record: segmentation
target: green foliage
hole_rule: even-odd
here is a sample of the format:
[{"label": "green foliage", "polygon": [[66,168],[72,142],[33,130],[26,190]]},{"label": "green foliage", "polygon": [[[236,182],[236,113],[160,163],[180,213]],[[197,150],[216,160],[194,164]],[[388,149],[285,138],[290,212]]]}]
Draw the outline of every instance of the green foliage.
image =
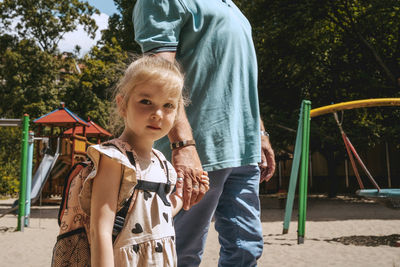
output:
[{"label": "green foliage", "polygon": [[75,73],[65,76],[64,87],[64,93],[62,98],[68,107],[85,119],[89,116],[97,123],[102,126],[107,128],[108,123],[110,106],[113,90],[120,77],[125,69],[128,56],[117,42],[114,37],[110,43],[107,42],[100,46],[95,47],[79,62],[84,66],[80,75]]},{"label": "green foliage", "polygon": [[[252,24],[259,65],[259,88],[262,113],[276,146],[284,149],[294,142],[295,135],[276,126],[281,125],[296,129],[298,118],[298,109],[302,99],[311,99],[313,108],[346,101],[370,98],[391,97],[399,97],[400,44],[399,39],[400,19],[400,2],[392,0],[384,1],[333,0],[325,1],[310,0],[306,1],[280,0],[256,0],[252,1],[236,1]],[[344,117],[344,128],[355,144],[365,148],[378,142],[398,140],[400,129],[396,123],[400,118],[396,108],[376,108],[347,111]],[[331,115],[313,119],[311,141],[312,149],[335,151],[344,150],[336,124]]]},{"label": "green foliage", "polygon": [[20,39],[27,39],[34,40],[43,50],[50,51],[54,51],[65,33],[74,31],[79,23],[84,26],[84,30],[94,38],[97,27],[95,20],[90,17],[95,13],[99,14],[98,10],[91,6],[86,2],[82,2],[78,0],[71,0],[67,1],[63,0],[4,0],[0,2],[0,18],[3,31],[10,31],[10,25],[14,27]]},{"label": "green foliage", "polygon": [[[400,2],[396,0],[329,0],[325,1],[311,0],[296,1],[292,0],[236,0],[237,4],[252,24],[259,67],[259,89],[261,113],[276,150],[285,150],[294,144],[295,134],[286,128],[296,129],[301,99],[311,99],[313,108],[345,101],[369,98],[400,97]],[[32,118],[36,118],[58,107],[60,101],[64,101],[67,107],[85,119],[89,116],[97,123],[107,128],[111,102],[112,91],[130,60],[128,53],[142,53],[134,40],[134,32],[132,22],[132,11],[136,1],[114,0],[120,12],[110,17],[108,29],[104,30],[101,41],[83,58],[77,58],[79,47],[73,55],[62,55],[57,50],[57,44],[65,33],[73,31],[80,22],[92,37],[97,29],[91,15],[99,12],[84,1],[72,0],[2,0],[0,4],[0,97],[0,117],[19,118],[25,113],[29,113]],[[398,107],[359,109],[345,112],[343,126],[355,145],[362,149],[383,141],[393,142],[400,139],[400,111]],[[0,194],[14,194],[18,191],[20,129],[0,128]],[[343,153],[343,146],[336,124],[331,115],[314,118],[311,127],[311,149],[329,153],[336,152]],[[12,25],[15,33],[9,30]],[[81,72],[76,68],[79,64]]]},{"label": "green foliage", "polygon": [[0,127],[0,168],[0,195],[16,195],[19,191],[19,184],[20,156],[21,128]]},{"label": "green foliage", "polygon": [[114,14],[109,18],[109,22],[108,29],[103,31],[102,40],[109,42],[114,38],[115,38],[124,50],[131,53],[140,54],[141,50],[139,46],[134,39],[134,33],[132,16],[133,10],[136,0],[113,0],[120,14]]},{"label": "green foliage", "polygon": [[[2,45],[0,52],[2,56],[0,63],[0,78],[3,82],[0,85],[0,94],[2,97],[0,104],[0,117],[19,118],[25,113],[29,113],[32,118],[37,117],[49,111],[58,105],[59,100],[58,97],[59,92],[58,88],[59,70],[61,66],[57,56],[46,51],[42,51],[32,40],[24,40],[18,41],[14,39],[8,43],[8,46]],[[10,36],[1,36],[0,40],[7,40]]]}]

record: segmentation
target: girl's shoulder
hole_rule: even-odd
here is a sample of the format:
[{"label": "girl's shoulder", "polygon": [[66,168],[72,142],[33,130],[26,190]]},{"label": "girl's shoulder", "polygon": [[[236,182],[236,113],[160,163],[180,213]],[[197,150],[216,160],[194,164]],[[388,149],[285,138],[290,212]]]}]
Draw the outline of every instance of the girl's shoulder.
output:
[{"label": "girl's shoulder", "polygon": [[87,154],[90,159],[97,165],[98,162],[99,164],[100,156],[106,156],[110,158],[127,167],[135,170],[136,168],[135,159],[133,151],[126,142],[125,142],[117,138],[102,143],[90,146],[87,150]]},{"label": "girl's shoulder", "polygon": [[99,168],[100,160],[102,156],[106,156],[115,162],[121,165],[122,173],[119,195],[118,198],[117,210],[120,210],[127,199],[131,196],[136,185],[137,184],[136,167],[132,150],[121,139],[113,139],[108,141],[88,147],[87,151],[87,155],[92,162],[92,170],[84,180],[79,199],[82,210],[87,214],[90,215],[90,205],[92,190],[92,184],[97,175]]}]

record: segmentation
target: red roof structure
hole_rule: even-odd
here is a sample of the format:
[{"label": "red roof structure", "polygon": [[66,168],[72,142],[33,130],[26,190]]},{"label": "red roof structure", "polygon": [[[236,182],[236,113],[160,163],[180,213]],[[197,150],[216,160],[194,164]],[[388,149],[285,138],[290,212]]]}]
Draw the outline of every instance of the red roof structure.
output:
[{"label": "red roof structure", "polygon": [[51,126],[68,127],[72,127],[78,125],[89,127],[90,125],[85,121],[65,107],[63,102],[62,104],[61,102],[61,107],[49,113],[44,115],[33,121],[34,123],[46,125]]},{"label": "red roof structure", "polygon": [[[86,136],[90,137],[105,136],[111,136],[113,135],[106,130],[92,121],[89,120],[89,127],[86,127]],[[82,135],[83,135],[83,127],[81,126],[77,126],[75,130],[75,134]],[[63,133],[66,135],[71,135],[73,132],[73,128],[70,128]]]}]

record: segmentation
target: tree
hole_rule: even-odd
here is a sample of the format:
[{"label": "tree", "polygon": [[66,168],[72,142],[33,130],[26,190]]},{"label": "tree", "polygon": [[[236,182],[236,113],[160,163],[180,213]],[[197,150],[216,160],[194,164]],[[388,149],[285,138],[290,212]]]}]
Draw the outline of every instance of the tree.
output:
[{"label": "tree", "polygon": [[[310,99],[315,107],[351,100],[375,97],[394,97],[398,95],[398,86],[396,82],[400,76],[399,38],[400,16],[398,1],[359,1],[355,0],[323,1],[310,0],[306,1],[276,1],[256,0],[254,1],[237,1],[240,7],[249,19],[253,27],[253,35],[256,46],[260,73],[259,85],[260,99],[264,115],[270,125],[282,124],[295,129],[298,117],[298,108],[302,99]],[[360,143],[373,145],[373,138],[384,134],[397,118],[387,109],[361,110],[348,113],[346,121],[353,121],[348,135],[354,135]],[[340,140],[333,120],[330,115],[314,120],[312,133],[319,133],[312,139],[316,149],[328,143],[337,143],[335,150],[341,148]],[[286,148],[288,143],[277,137],[279,147]],[[285,130],[277,130],[277,136],[282,137]],[[293,143],[293,135],[289,142]]]},{"label": "tree", "polygon": [[[100,46],[93,47],[89,54],[79,61],[82,68],[81,73],[71,72],[64,77],[65,78],[62,98],[70,109],[85,118],[89,116],[103,127],[107,128],[111,103],[112,100],[113,90],[126,67],[129,60],[127,53],[123,50],[115,38],[112,38],[110,43],[105,43]],[[71,69],[75,66],[74,62],[70,61]]]},{"label": "tree", "polygon": [[[341,102],[368,98],[399,97],[400,55],[400,2],[396,1],[331,0],[327,1],[307,0],[303,1],[285,0],[261,0],[237,2],[253,26],[253,34],[259,62],[259,89],[262,111],[267,127],[271,127],[271,138],[277,151],[286,150],[294,144],[295,135],[279,126],[296,129],[298,118],[298,108],[302,99],[312,100],[312,108]],[[397,123],[400,118],[398,108],[374,108],[345,111],[344,128],[354,144],[361,152],[376,144],[388,141],[399,146],[400,128]],[[322,151],[329,164],[330,177],[334,177],[338,159],[343,160],[345,151],[338,129],[331,115],[326,115],[312,120],[311,129],[311,151]]]},{"label": "tree", "polygon": [[120,14],[114,14],[109,18],[109,22],[108,29],[104,30],[102,37],[103,41],[110,42],[111,38],[116,38],[122,49],[130,53],[140,54],[141,52],[140,46],[135,42],[134,37],[134,32],[132,16],[133,10],[136,0],[131,1],[127,0],[113,0]]},{"label": "tree", "polygon": [[9,32],[13,30],[15,31],[19,39],[30,39],[35,40],[42,49],[48,51],[54,51],[65,33],[74,31],[79,23],[83,25],[85,30],[90,36],[94,38],[97,27],[95,20],[91,17],[94,13],[99,14],[98,10],[91,6],[86,2],[82,2],[78,0],[4,0],[0,2],[0,22],[2,25],[2,30]]},{"label": "tree", "polygon": [[59,105],[59,87],[58,87],[61,64],[58,56],[42,50],[31,40],[23,40],[19,41],[15,38],[6,35],[0,37],[0,43],[2,43],[0,50],[1,57],[0,66],[0,94],[2,97],[0,104],[0,117],[20,118],[24,113],[28,113],[33,118],[40,116]]}]

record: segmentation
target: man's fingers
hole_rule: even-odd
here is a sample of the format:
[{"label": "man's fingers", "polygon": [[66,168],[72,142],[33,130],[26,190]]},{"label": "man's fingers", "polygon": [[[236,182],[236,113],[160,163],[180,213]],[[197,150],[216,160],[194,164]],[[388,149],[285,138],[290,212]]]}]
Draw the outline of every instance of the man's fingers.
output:
[{"label": "man's fingers", "polygon": [[192,193],[190,203],[190,207],[191,207],[195,204],[197,203],[197,198],[199,194],[200,189],[199,184],[198,180],[197,182],[197,176],[194,181],[193,179],[192,182],[193,185],[192,188]]},{"label": "man's fingers", "polygon": [[268,181],[273,175],[275,171],[275,166],[276,166],[274,157],[273,152],[271,155],[271,152],[267,158],[268,166],[266,176],[266,180]]},{"label": "man's fingers", "polygon": [[194,205],[198,203],[203,197],[209,188],[209,182],[208,173],[205,171],[197,169],[191,169],[184,166],[176,167],[178,177],[184,177],[183,182],[183,209],[188,210]]},{"label": "man's fingers", "polygon": [[268,167],[266,168],[260,168],[261,173],[260,174],[260,183],[264,182],[262,181],[267,181],[267,179]]},{"label": "man's fingers", "polygon": [[194,204],[197,204],[203,197],[206,193],[208,191],[209,187],[207,184],[200,184],[199,187],[199,193],[196,200]]},{"label": "man's fingers", "polygon": [[261,155],[261,161],[259,165],[261,173],[260,174],[260,183],[266,180],[266,171],[268,167],[267,158],[265,154],[265,150],[263,149],[262,148]]},{"label": "man's fingers", "polygon": [[189,210],[191,206],[192,190],[192,181],[191,177],[185,176],[184,181],[183,199],[183,206],[184,210]]},{"label": "man's fingers", "polygon": [[267,159],[265,155],[265,153],[262,149],[261,154],[261,160],[260,167],[263,168],[267,168],[268,166]]}]

